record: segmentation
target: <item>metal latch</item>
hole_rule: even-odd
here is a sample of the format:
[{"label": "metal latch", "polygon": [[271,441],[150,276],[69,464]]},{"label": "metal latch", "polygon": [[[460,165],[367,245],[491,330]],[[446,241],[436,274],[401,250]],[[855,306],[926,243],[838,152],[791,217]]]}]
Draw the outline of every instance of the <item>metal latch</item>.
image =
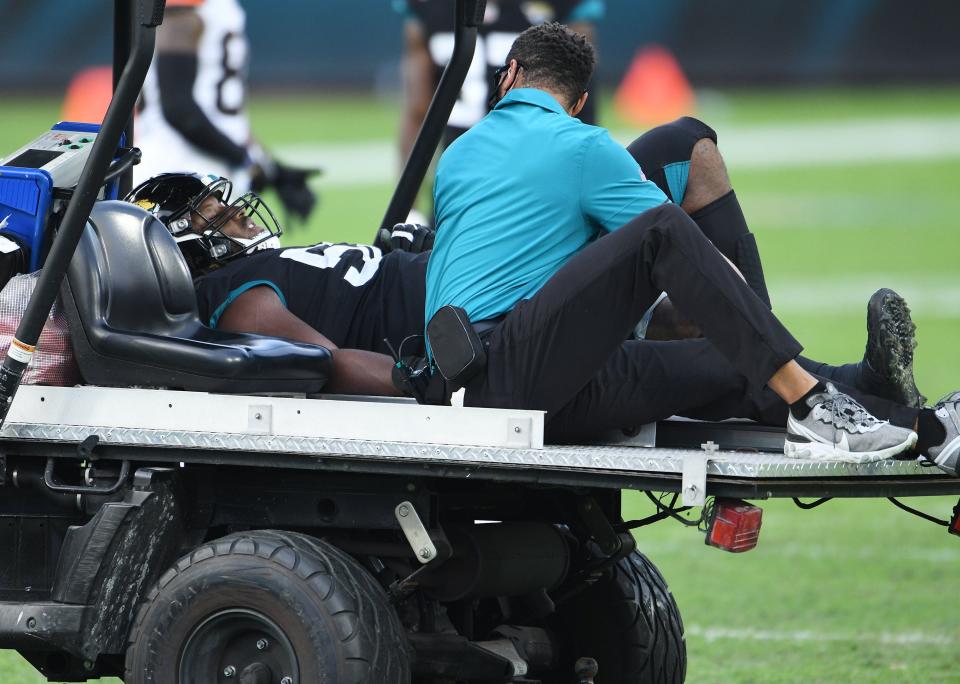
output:
[{"label": "metal latch", "polygon": [[703,506],[706,498],[706,490],[707,470],[710,458],[718,452],[719,446],[711,440],[701,445],[701,452],[689,452],[684,457],[681,488],[683,506]]},{"label": "metal latch", "polygon": [[395,516],[418,561],[425,565],[437,557],[437,549],[428,532],[421,520],[413,504],[406,500],[395,507]]}]

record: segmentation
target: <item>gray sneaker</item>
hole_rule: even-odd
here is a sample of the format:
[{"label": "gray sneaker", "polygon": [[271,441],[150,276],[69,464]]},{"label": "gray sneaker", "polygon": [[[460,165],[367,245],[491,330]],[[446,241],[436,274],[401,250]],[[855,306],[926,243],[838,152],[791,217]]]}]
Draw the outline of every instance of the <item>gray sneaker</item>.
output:
[{"label": "gray sneaker", "polygon": [[960,391],[951,394],[939,402],[933,407],[938,418],[944,426],[946,433],[946,438],[943,443],[927,450],[927,456],[936,465],[949,474],[954,475],[960,475]]},{"label": "gray sneaker", "polygon": [[876,418],[851,397],[838,391],[828,382],[826,391],[811,396],[806,401],[811,410],[804,419],[799,420],[789,413],[784,451],[785,455],[792,458],[859,463],[865,463],[891,458],[913,447],[918,439],[914,431],[896,426]]},{"label": "gray sneaker", "polygon": [[867,340],[863,363],[866,367],[865,372],[870,372],[883,391],[868,391],[901,404],[916,408],[922,407],[927,399],[918,391],[913,372],[916,327],[911,318],[909,307],[903,298],[891,289],[883,288],[874,293],[869,300],[867,310]]}]

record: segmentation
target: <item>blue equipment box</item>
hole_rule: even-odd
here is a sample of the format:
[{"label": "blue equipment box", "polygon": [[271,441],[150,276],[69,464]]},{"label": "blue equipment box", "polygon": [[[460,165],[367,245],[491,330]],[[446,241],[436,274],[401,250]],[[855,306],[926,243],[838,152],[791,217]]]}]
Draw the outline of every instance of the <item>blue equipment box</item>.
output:
[{"label": "blue equipment box", "polygon": [[[15,152],[0,159],[0,235],[14,238],[29,249],[29,271],[36,271],[42,264],[47,246],[45,235],[53,206],[55,190],[71,190],[75,187],[100,128],[99,124],[71,122],[60,122],[51,129]],[[115,179],[104,190],[103,199],[117,199],[118,183]]]}]

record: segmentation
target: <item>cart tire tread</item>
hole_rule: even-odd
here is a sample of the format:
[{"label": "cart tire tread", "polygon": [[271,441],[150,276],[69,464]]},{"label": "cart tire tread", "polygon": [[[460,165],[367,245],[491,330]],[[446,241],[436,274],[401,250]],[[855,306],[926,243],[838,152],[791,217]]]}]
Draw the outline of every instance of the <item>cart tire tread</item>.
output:
[{"label": "cart tire tread", "polygon": [[[674,598],[659,570],[642,553],[634,552],[617,565],[616,572],[624,576],[615,583],[622,592],[623,607],[627,615],[632,614],[623,630],[636,637],[645,633],[649,635],[649,641],[632,645],[643,655],[635,660],[637,669],[630,674],[645,682],[682,682],[685,677],[685,640],[682,620]],[[636,623],[643,623],[644,629],[636,629]]]},{"label": "cart tire tread", "polygon": [[686,651],[683,625],[678,607],[661,573],[643,554],[635,551],[614,565],[594,584],[572,599],[570,605],[561,607],[561,619],[570,646],[578,651],[568,654],[570,658],[588,656],[597,659],[600,666],[596,684],[682,684],[686,673]]},{"label": "cart tire tread", "polygon": [[[130,634],[126,662],[126,682],[153,682],[155,678],[143,672],[141,662],[146,654],[139,653],[146,645],[137,643],[145,637],[152,642],[144,630],[152,631],[155,638],[167,632],[165,627],[175,621],[186,605],[176,607],[161,616],[155,615],[156,599],[188,572],[203,568],[205,564],[232,557],[253,556],[279,567],[310,589],[329,616],[338,640],[346,677],[343,681],[352,684],[372,684],[382,682],[403,682],[409,680],[410,650],[403,637],[403,629],[382,588],[356,561],[329,543],[300,534],[273,530],[259,530],[229,535],[203,545],[181,558],[161,576],[142,604]],[[197,597],[197,589],[191,585],[187,590],[190,598]]]}]

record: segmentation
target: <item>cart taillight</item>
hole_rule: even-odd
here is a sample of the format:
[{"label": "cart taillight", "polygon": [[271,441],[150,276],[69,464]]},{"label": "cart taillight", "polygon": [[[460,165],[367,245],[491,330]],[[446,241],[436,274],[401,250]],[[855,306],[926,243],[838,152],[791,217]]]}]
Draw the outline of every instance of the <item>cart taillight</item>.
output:
[{"label": "cart taillight", "polygon": [[948,531],[954,535],[960,536],[960,500],[954,508],[948,527]]},{"label": "cart taillight", "polygon": [[706,544],[734,553],[744,552],[754,548],[758,544],[762,515],[762,509],[738,499],[717,498],[708,519],[706,535]]}]

